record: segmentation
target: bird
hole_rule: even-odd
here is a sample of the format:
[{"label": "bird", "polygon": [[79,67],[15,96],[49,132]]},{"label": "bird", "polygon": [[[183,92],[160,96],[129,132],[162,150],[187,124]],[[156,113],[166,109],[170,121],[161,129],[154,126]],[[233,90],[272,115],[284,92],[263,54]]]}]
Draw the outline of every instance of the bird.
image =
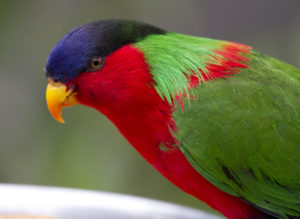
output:
[{"label": "bird", "polygon": [[115,19],[108,19],[89,23],[76,27],[66,34],[52,49],[46,63],[45,73],[48,81],[46,92],[46,98],[49,111],[57,121],[64,123],[62,112],[63,108],[79,104],[94,108],[107,117],[134,148],[158,171],[171,182],[187,193],[197,198],[230,219],[267,219],[276,218],[293,219],[300,218],[300,70],[293,66],[256,51],[252,47],[238,43],[178,33],[138,21]]}]

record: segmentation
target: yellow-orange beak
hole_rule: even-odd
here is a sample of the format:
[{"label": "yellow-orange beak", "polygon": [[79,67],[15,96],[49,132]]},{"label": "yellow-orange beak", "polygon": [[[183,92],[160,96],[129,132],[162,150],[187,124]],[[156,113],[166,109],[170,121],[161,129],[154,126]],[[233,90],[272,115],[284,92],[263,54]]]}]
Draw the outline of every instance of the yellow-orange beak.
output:
[{"label": "yellow-orange beak", "polygon": [[46,92],[46,97],[48,108],[53,117],[59,122],[64,123],[64,121],[62,117],[62,108],[72,106],[79,103],[77,99],[76,98],[76,94],[73,89],[69,88],[67,92],[67,87],[62,83],[58,82],[54,82],[51,80],[49,80]]}]

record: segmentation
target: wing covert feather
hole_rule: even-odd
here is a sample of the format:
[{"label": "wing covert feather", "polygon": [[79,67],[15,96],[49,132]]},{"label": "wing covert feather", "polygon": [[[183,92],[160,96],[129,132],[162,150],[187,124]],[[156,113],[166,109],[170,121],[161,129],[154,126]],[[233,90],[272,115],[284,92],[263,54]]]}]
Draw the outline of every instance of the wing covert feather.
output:
[{"label": "wing covert feather", "polygon": [[248,68],[229,78],[214,80],[198,86],[191,91],[191,96],[195,97],[193,101],[185,103],[183,114],[179,108],[174,113],[175,120],[178,127],[177,139],[179,140],[181,149],[192,164],[204,177],[222,190],[236,196],[240,197],[261,208],[274,212],[283,217],[287,215],[300,216],[300,71],[294,67],[258,53],[254,52],[250,55],[251,60]]}]

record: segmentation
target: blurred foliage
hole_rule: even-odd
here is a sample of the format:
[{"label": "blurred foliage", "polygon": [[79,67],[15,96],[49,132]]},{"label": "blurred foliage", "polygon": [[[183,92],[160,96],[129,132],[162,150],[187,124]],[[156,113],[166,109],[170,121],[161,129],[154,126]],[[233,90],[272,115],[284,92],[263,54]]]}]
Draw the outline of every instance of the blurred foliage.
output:
[{"label": "blurred foliage", "polygon": [[0,182],[34,184],[83,188],[131,194],[164,200],[201,208],[207,208],[203,203],[186,194],[171,184],[151,167],[126,141],[106,118],[94,110],[79,105],[65,112],[66,125],[57,124],[48,112],[44,97],[46,82],[43,69],[50,50],[60,38],[75,26],[99,19],[116,18],[124,18],[144,21],[173,31],[240,42],[247,44],[264,53],[278,58],[300,67],[300,0],[253,0],[248,2],[236,0],[221,1],[215,0],[125,0],[89,0],[85,1],[69,0],[40,1],[36,0],[21,1],[15,0],[0,0],[0,98],[1,102],[0,123]]}]

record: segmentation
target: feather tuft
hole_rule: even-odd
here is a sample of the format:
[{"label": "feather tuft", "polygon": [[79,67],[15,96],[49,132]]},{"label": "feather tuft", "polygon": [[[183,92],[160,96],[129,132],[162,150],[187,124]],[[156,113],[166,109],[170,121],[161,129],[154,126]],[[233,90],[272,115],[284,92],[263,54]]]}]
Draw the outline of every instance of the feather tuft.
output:
[{"label": "feather tuft", "polygon": [[134,45],[144,52],[146,60],[150,67],[150,71],[155,82],[154,86],[160,97],[167,100],[171,106],[174,100],[181,102],[185,99],[190,100],[189,89],[207,81],[219,78],[226,78],[233,74],[239,73],[240,69],[247,68],[248,59],[247,54],[251,52],[251,47],[242,44],[220,41],[212,39],[195,37],[174,33],[168,33],[164,35],[151,35]]}]

